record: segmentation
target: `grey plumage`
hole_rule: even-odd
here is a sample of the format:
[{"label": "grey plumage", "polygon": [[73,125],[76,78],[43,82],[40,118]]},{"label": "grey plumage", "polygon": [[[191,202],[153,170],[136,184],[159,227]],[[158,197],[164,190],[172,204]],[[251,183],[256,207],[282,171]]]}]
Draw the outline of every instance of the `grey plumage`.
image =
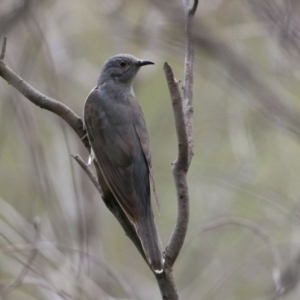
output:
[{"label": "grey plumage", "polygon": [[101,173],[99,180],[104,193],[112,193],[135,228],[141,242],[146,258],[154,271],[160,273],[163,269],[163,261],[161,245],[151,208],[149,175],[152,176],[150,149],[148,135],[143,114],[133,92],[132,83],[141,66],[154,63],[146,60],[140,60],[129,54],[120,54],[109,59],[104,65],[100,74],[96,87],[92,90],[87,99],[84,110],[84,120],[90,142],[96,159],[99,165]]}]

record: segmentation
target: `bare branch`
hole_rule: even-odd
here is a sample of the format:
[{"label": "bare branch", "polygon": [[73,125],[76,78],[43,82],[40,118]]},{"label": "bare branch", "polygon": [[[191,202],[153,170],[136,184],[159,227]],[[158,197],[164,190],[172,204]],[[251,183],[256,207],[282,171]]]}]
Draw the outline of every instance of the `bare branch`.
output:
[{"label": "bare branch", "polygon": [[164,70],[169,89],[170,94],[172,103],[175,120],[175,124],[178,142],[178,157],[175,163],[178,167],[187,171],[188,167],[188,139],[186,130],[185,126],[185,122],[183,108],[183,100],[180,93],[179,86],[179,81],[175,78],[171,67],[166,62],[164,65]]},{"label": "bare branch", "polygon": [[[90,151],[90,147],[82,121],[80,117],[72,110],[67,106],[61,102],[52,98],[46,96],[35,89],[30,85],[23,79],[15,73],[8,67],[5,64],[1,59],[0,62],[0,76],[6,80],[8,84],[12,85],[16,89],[29,100],[41,108],[48,110],[59,116],[69,124],[83,142],[86,148]],[[4,44],[6,44],[5,40],[3,41],[2,52],[5,48]]]},{"label": "bare branch", "polygon": [[186,43],[184,76],[183,99],[182,99],[177,81],[170,66],[166,62],[164,65],[164,70],[172,102],[178,142],[178,156],[173,166],[173,174],[177,195],[178,209],[176,223],[165,253],[166,268],[171,268],[176,260],[183,245],[187,230],[189,219],[189,198],[187,181],[186,176],[193,154],[194,143],[193,138],[192,118],[193,112],[192,102],[193,96],[193,75],[194,53],[192,32],[192,25],[193,17],[197,9],[198,1],[194,0],[192,8],[189,7],[189,0],[183,0],[185,12],[185,25]]},{"label": "bare branch", "polygon": [[193,21],[193,17],[196,11],[198,4],[198,0],[194,0],[193,8],[189,8],[189,0],[183,0],[185,11],[185,25],[186,47],[185,52],[184,75],[183,97],[184,105],[184,114],[186,130],[187,130],[189,149],[188,164],[190,165],[194,152],[193,130],[192,126],[193,106],[192,108],[193,96],[193,76],[194,54],[194,50],[192,30]]},{"label": "bare branch", "polygon": [[165,253],[165,264],[167,268],[172,267],[182,247],[187,229],[189,217],[189,203],[188,188],[186,178],[188,167],[188,139],[185,124],[182,99],[178,86],[178,82],[174,77],[173,71],[169,65],[165,62],[164,69],[169,89],[173,107],[178,143],[178,156],[173,165],[173,175],[177,194],[178,210],[176,223]]}]

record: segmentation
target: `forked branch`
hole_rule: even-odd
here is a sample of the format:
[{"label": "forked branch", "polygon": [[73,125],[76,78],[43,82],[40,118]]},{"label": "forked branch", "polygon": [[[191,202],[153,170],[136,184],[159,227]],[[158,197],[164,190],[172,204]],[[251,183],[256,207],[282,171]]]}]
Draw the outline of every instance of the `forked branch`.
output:
[{"label": "forked branch", "polygon": [[176,223],[165,253],[166,268],[171,268],[176,260],[183,245],[188,226],[189,218],[189,197],[187,179],[186,177],[193,154],[193,147],[194,149],[192,122],[193,109],[192,105],[193,93],[193,75],[194,53],[192,31],[192,21],[198,5],[198,0],[195,0],[191,8],[188,0],[183,0],[185,12],[185,22],[186,44],[184,71],[184,77],[183,96],[180,95],[179,82],[175,77],[171,68],[166,62],[164,65],[164,70],[169,89],[171,99],[173,108],[178,144],[178,155],[176,160],[173,165],[173,174],[177,195],[177,200],[178,210]]}]

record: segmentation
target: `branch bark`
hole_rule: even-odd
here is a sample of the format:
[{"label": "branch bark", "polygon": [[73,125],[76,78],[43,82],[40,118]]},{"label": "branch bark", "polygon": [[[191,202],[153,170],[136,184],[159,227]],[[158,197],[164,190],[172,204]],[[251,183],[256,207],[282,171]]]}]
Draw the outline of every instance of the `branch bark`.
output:
[{"label": "branch bark", "polygon": [[194,149],[192,122],[193,109],[192,105],[193,91],[193,73],[194,53],[192,33],[192,26],[193,18],[197,8],[198,0],[195,0],[190,8],[188,0],[183,0],[185,15],[185,24],[186,46],[185,56],[184,77],[183,97],[181,96],[179,88],[179,83],[175,78],[171,68],[166,62],[164,65],[164,70],[172,102],[178,143],[178,155],[176,160],[173,165],[173,175],[177,196],[178,210],[176,223],[165,253],[165,264],[166,268],[172,268],[182,248],[188,227],[189,217],[189,197],[187,179],[186,177],[193,154],[193,147]]},{"label": "branch bark", "polygon": [[16,89],[24,96],[33,103],[41,108],[52,112],[60,117],[67,122],[70,127],[75,131],[78,136],[82,141],[85,147],[90,151],[90,147],[84,127],[81,118],[72,110],[67,106],[61,102],[55,99],[46,96],[35,89],[30,85],[23,79],[9,68],[3,61],[3,58],[0,62],[0,76],[7,81],[7,83],[11,85]]},{"label": "branch bark", "polygon": [[188,152],[188,165],[190,165],[194,152],[193,129],[192,125],[193,109],[192,103],[193,101],[193,77],[194,55],[193,28],[193,18],[198,6],[198,0],[195,0],[193,5],[190,9],[189,4],[189,0],[183,0],[184,7],[185,11],[185,29],[186,43],[184,73],[183,99],[184,105],[184,114],[186,130],[187,130],[189,148]]},{"label": "branch bark", "polygon": [[176,223],[165,253],[165,264],[166,268],[171,268],[173,265],[182,247],[185,237],[188,225],[189,215],[189,200],[186,176],[188,169],[189,154],[188,139],[183,109],[183,101],[179,89],[178,82],[174,77],[173,71],[169,65],[165,62],[164,69],[169,89],[173,107],[178,144],[178,155],[176,160],[173,164],[173,174],[177,195],[178,210]]}]

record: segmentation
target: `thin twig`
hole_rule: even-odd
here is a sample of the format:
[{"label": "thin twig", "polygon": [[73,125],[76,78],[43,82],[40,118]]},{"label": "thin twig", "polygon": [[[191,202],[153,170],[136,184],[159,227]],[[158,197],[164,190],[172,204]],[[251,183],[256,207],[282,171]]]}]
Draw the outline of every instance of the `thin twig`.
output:
[{"label": "thin twig", "polygon": [[193,130],[192,126],[193,108],[192,104],[193,100],[193,74],[194,56],[193,33],[192,35],[193,23],[193,18],[197,8],[198,4],[198,0],[194,0],[193,6],[190,9],[189,4],[190,0],[183,0],[183,3],[185,11],[185,25],[186,47],[185,52],[184,75],[183,97],[184,109],[184,115],[186,128],[188,137],[189,151],[189,165],[190,165],[194,152]]},{"label": "thin twig", "polygon": [[3,41],[2,48],[0,56],[0,61],[3,61],[5,56],[7,42],[7,38],[8,37],[4,36]]},{"label": "thin twig", "polygon": [[37,243],[38,243],[40,237],[39,222],[40,221],[35,220],[34,222],[35,236],[32,246],[31,253],[27,261],[24,265],[21,271],[17,277],[9,284],[2,289],[1,294],[1,298],[4,299],[15,289],[19,287],[22,283],[25,277],[28,273],[38,253]]},{"label": "thin twig", "polygon": [[96,177],[90,168],[84,161],[80,156],[81,155],[76,154],[75,156],[73,155],[71,155],[77,162],[85,172],[88,176],[100,194],[102,197],[103,195],[103,193]]}]

